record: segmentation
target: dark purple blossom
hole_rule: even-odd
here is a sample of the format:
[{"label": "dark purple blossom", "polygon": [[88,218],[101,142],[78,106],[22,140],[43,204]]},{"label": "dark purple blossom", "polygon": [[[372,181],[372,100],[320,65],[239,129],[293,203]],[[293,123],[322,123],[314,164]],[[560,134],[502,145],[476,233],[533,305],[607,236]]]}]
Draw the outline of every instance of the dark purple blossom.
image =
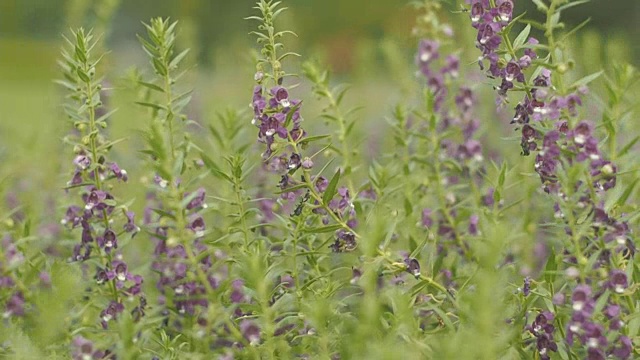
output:
[{"label": "dark purple blossom", "polygon": [[92,342],[82,336],[78,336],[73,339],[72,344],[72,360],[83,360],[104,359],[105,353],[99,350],[95,350]]}]

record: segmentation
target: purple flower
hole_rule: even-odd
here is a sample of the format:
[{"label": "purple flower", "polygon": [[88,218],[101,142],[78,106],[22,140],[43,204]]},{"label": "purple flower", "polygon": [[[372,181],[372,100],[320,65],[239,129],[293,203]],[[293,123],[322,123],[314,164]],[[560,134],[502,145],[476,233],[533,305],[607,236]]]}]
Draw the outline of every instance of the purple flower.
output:
[{"label": "purple flower", "polygon": [[259,344],[261,337],[260,333],[260,329],[255,322],[251,320],[246,319],[241,321],[239,326],[242,333],[244,337],[248,340],[251,345],[255,345]]},{"label": "purple flower", "polygon": [[11,295],[7,301],[5,307],[6,305],[5,311],[3,315],[4,318],[7,318],[11,316],[23,316],[25,312],[25,299],[23,294],[19,290]]},{"label": "purple flower", "polygon": [[117,319],[117,316],[124,311],[124,305],[117,302],[111,301],[107,307],[100,313],[100,317],[102,322],[103,329],[107,329],[109,321]]},{"label": "purple flower", "polygon": [[196,214],[195,214],[190,221],[188,228],[195,233],[196,237],[201,237],[204,235],[205,227],[204,219],[200,216]]},{"label": "purple flower", "polygon": [[420,265],[418,261],[416,259],[412,258],[405,258],[404,263],[405,261],[406,267],[407,265],[406,271],[411,274],[416,278],[420,277]]},{"label": "purple flower", "polygon": [[532,324],[527,326],[526,329],[536,337],[536,346],[541,359],[550,359],[549,351],[557,352],[557,345],[554,340],[553,335],[555,328],[553,325],[554,315],[548,310],[537,315]]},{"label": "purple flower", "polygon": [[574,311],[590,311],[587,309],[592,309],[594,304],[591,298],[591,294],[592,292],[591,288],[587,285],[578,285],[574,290],[571,298]]},{"label": "purple flower", "polygon": [[624,292],[624,290],[628,287],[628,283],[627,276],[623,271],[619,270],[613,270],[610,275],[609,280],[609,285],[612,290],[619,294]]},{"label": "purple flower", "polygon": [[438,51],[439,47],[439,43],[435,41],[429,40],[422,40],[419,45],[418,54],[418,60],[420,64],[427,64],[439,57],[439,53]]},{"label": "purple flower", "polygon": [[73,162],[79,170],[86,170],[91,164],[91,159],[87,156],[84,154],[80,154],[75,157]]},{"label": "purple flower", "polygon": [[96,240],[98,246],[105,249],[105,251],[110,252],[112,248],[113,249],[116,249],[118,246],[116,234],[110,229],[106,229],[102,236],[98,236]]},{"label": "purple flower", "polygon": [[633,350],[633,345],[631,339],[626,336],[621,335],[616,342],[617,346],[613,350],[613,355],[620,359],[629,359]]},{"label": "purple flower", "polygon": [[113,162],[114,163],[111,163],[109,167],[114,176],[115,177],[119,180],[126,182],[128,179],[128,175],[126,171],[126,170],[120,168],[117,163]]},{"label": "purple flower", "polygon": [[526,297],[530,294],[531,284],[531,280],[529,277],[525,277],[524,280],[523,289],[522,291],[524,296]]},{"label": "purple flower", "polygon": [[479,219],[478,215],[474,215],[476,214],[470,216],[468,231],[470,235],[476,236],[479,234],[478,227]]},{"label": "purple flower", "polygon": [[124,231],[132,233],[132,237],[138,232],[140,231],[140,228],[136,225],[134,221],[135,213],[131,211],[127,211],[126,214],[127,219],[127,223],[123,225]]},{"label": "purple flower", "polygon": [[104,202],[107,198],[108,193],[96,189],[92,189],[86,198],[85,203],[85,209],[88,210],[92,210],[93,208],[105,206]]},{"label": "purple flower", "polygon": [[[195,193],[194,197],[191,200],[187,205],[186,208],[188,210],[198,209],[203,208],[207,208],[207,204],[205,203],[206,197],[206,192],[204,188],[199,188]],[[185,193],[185,199],[193,195],[190,193]]]},{"label": "purple flower", "polygon": [[427,228],[431,228],[433,226],[432,211],[431,209],[423,209],[422,214],[422,218],[421,222],[423,226]]},{"label": "purple flower", "polygon": [[104,358],[105,354],[101,351],[95,350],[92,342],[82,336],[78,336],[73,339],[72,346],[72,360],[83,360],[100,359]]}]

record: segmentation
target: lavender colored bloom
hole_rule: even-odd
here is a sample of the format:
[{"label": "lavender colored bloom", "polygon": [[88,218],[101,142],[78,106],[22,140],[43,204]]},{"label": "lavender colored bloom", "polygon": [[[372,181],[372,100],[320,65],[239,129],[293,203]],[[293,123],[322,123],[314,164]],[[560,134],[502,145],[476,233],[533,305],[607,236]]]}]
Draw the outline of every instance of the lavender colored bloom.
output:
[{"label": "lavender colored bloom", "polygon": [[2,317],[7,318],[13,316],[23,316],[25,313],[25,298],[21,291],[17,291],[12,294],[7,301],[5,306],[5,310]]},{"label": "lavender colored bloom", "polygon": [[249,302],[250,298],[244,293],[244,281],[240,279],[237,279],[232,282],[232,292],[230,296],[231,301],[234,303],[245,303]]},{"label": "lavender colored bloom", "polygon": [[617,346],[613,350],[613,355],[620,359],[629,359],[632,353],[633,349],[633,345],[631,340],[628,336],[621,335],[616,342]]},{"label": "lavender colored bloom", "polygon": [[501,21],[506,23],[510,22],[512,18],[513,8],[513,4],[512,0],[497,0],[496,4],[497,6],[497,14],[499,18]]},{"label": "lavender colored bloom", "polygon": [[259,344],[261,339],[260,329],[255,322],[251,320],[246,319],[241,321],[239,326],[241,331],[243,335],[249,342],[253,346]]},{"label": "lavender colored bloom", "polygon": [[115,177],[119,180],[124,181],[122,182],[127,182],[128,178],[128,174],[127,174],[126,170],[120,168],[117,163],[114,162],[110,164],[109,168],[111,171],[114,177]]},{"label": "lavender colored bloom", "polygon": [[124,305],[113,301],[111,301],[107,307],[100,313],[101,322],[104,329],[107,329],[109,321],[117,319],[117,316],[124,311]]},{"label": "lavender colored bloom", "polygon": [[593,306],[593,299],[591,299],[591,295],[592,291],[588,285],[578,285],[574,290],[571,298],[574,311],[589,311]]},{"label": "lavender colored bloom", "polygon": [[420,64],[427,64],[439,57],[439,53],[438,50],[440,46],[438,42],[430,40],[422,40],[419,45],[418,54],[418,60]]},{"label": "lavender colored bloom", "polygon": [[301,164],[304,169],[308,170],[312,168],[314,164],[312,160],[308,157],[305,157]]},{"label": "lavender colored bloom", "polygon": [[536,337],[536,346],[541,359],[549,360],[550,358],[549,351],[557,352],[558,347],[554,340],[553,335],[555,328],[553,325],[554,315],[550,312],[546,311],[537,315],[533,323],[525,328]]},{"label": "lavender colored bloom", "polygon": [[619,270],[613,270],[610,275],[609,280],[609,287],[617,293],[623,293],[626,288],[628,287],[628,283],[627,276],[623,271]]},{"label": "lavender colored bloom", "polygon": [[341,229],[336,232],[336,236],[335,240],[329,247],[332,251],[338,253],[346,251],[353,251],[357,246],[355,235],[353,233]]},{"label": "lavender colored bloom", "polygon": [[102,351],[94,350],[94,346],[92,342],[82,336],[78,336],[73,339],[72,346],[72,360],[83,360],[102,359],[105,355]]},{"label": "lavender colored bloom", "polygon": [[204,219],[200,216],[196,214],[196,215],[193,216],[188,225],[188,228],[195,233],[196,237],[201,237],[204,235],[205,227]]},{"label": "lavender colored bloom", "polygon": [[134,219],[135,217],[135,213],[131,211],[127,211],[126,214],[127,219],[127,223],[123,225],[124,230],[127,232],[132,233],[132,237],[138,232],[140,231],[140,227],[136,226]]},{"label": "lavender colored bloom", "polygon": [[476,236],[479,234],[478,227],[479,219],[478,215],[474,215],[476,214],[470,216],[468,231],[470,235]]},{"label": "lavender colored bloom", "polygon": [[359,269],[354,267],[352,270],[352,277],[350,281],[351,285],[355,285],[361,277],[362,275],[362,271]]},{"label": "lavender colored bloom", "polygon": [[106,229],[103,235],[97,237],[96,241],[99,247],[106,249],[104,250],[108,252],[109,252],[113,249],[117,249],[118,245],[116,234],[110,229]]},{"label": "lavender colored bloom", "polygon": [[[207,208],[207,204],[205,203],[206,197],[206,192],[204,188],[200,188],[196,191],[195,195],[187,205],[185,209],[190,210],[203,208]],[[185,198],[192,196],[192,194],[190,193],[185,193]]]},{"label": "lavender colored bloom", "polygon": [[555,305],[560,306],[564,305],[565,301],[565,295],[561,293],[555,293],[552,299],[552,303]]},{"label": "lavender colored bloom", "polygon": [[422,214],[422,218],[421,222],[423,226],[427,228],[431,228],[433,225],[432,212],[434,212],[430,209],[423,209]]},{"label": "lavender colored bloom", "polygon": [[526,297],[530,294],[531,284],[531,280],[529,277],[525,277],[522,291],[524,296]]},{"label": "lavender colored bloom", "polygon": [[405,258],[404,263],[405,261],[406,267],[407,265],[406,271],[411,274],[416,278],[420,277],[420,265],[418,261],[416,259],[412,258]]},{"label": "lavender colored bloom", "polygon": [[86,170],[91,164],[91,159],[87,156],[84,154],[80,154],[75,157],[73,161],[74,165],[80,170]]},{"label": "lavender colored bloom", "polygon": [[86,198],[85,203],[85,209],[87,210],[91,210],[95,207],[97,207],[104,204],[103,201],[107,199],[107,194],[106,192],[95,189],[93,189],[88,195]]}]

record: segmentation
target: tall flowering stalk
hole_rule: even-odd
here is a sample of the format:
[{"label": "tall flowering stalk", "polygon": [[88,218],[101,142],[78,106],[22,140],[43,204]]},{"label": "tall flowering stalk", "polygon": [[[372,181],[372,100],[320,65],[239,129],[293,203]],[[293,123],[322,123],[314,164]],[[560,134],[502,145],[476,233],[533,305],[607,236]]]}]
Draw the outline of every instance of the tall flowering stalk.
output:
[{"label": "tall flowering stalk", "polygon": [[82,203],[68,207],[62,223],[72,229],[81,228],[81,241],[74,247],[72,260],[83,262],[87,261],[95,266],[95,281],[108,303],[99,315],[102,325],[105,329],[111,321],[117,319],[128,308],[139,316],[144,314],[144,298],[141,293],[142,277],[131,273],[119,249],[126,237],[133,237],[139,230],[134,221],[134,213],[127,210],[126,206],[119,204],[112,192],[114,182],[122,183],[127,181],[129,174],[116,163],[109,160],[109,152],[117,141],[111,141],[104,136],[103,131],[107,126],[106,119],[114,112],[109,112],[99,117],[96,115],[102,106],[100,95],[102,89],[101,80],[96,71],[102,57],[95,57],[92,52],[96,44],[91,33],[78,28],[70,39],[65,38],[68,46],[63,50],[60,64],[64,72],[64,80],[57,81],[69,90],[69,102],[64,109],[72,121],[78,136],[69,136],[65,140],[73,146],[74,156],[72,163],[75,169],[66,189],[76,194],[82,199]]},{"label": "tall flowering stalk", "polygon": [[[352,251],[357,247],[355,229],[356,223],[352,202],[352,196],[346,187],[338,187],[342,171],[339,169],[330,180],[320,175],[312,175],[313,156],[304,156],[302,152],[310,143],[326,138],[326,136],[308,136],[302,125],[300,110],[302,104],[300,100],[290,98],[289,91],[283,84],[287,75],[282,66],[282,61],[288,57],[297,54],[289,52],[279,55],[278,50],[284,46],[278,40],[288,34],[294,34],[289,31],[274,31],[274,21],[285,8],[278,8],[279,2],[260,0],[256,7],[262,15],[248,18],[259,21],[258,31],[252,32],[258,37],[257,42],[263,45],[254,78],[257,84],[254,88],[252,102],[254,113],[252,124],[258,127],[258,141],[266,146],[262,156],[271,170],[281,176],[279,186],[283,197],[298,204],[294,210],[294,214],[299,215],[308,203],[315,213],[323,216],[323,221],[326,226],[320,232],[335,231],[336,238],[331,247],[335,252]],[[297,181],[295,175],[299,169],[302,173]]]},{"label": "tall flowering stalk", "polygon": [[[208,208],[205,189],[196,185],[201,176],[195,172],[202,166],[202,160],[193,153],[197,148],[186,131],[187,117],[181,113],[191,98],[191,90],[179,92],[176,83],[185,72],[177,72],[180,64],[187,54],[189,49],[175,54],[176,22],[170,23],[168,19],[154,18],[146,27],[148,40],[139,36],[140,41],[149,58],[155,77],[149,81],[140,80],[139,84],[147,90],[145,100],[137,103],[150,109],[151,119],[145,138],[148,147],[143,152],[149,156],[148,162],[154,173],[148,196],[149,204],[145,212],[145,223],[155,243],[154,257],[152,268],[159,276],[156,286],[162,294],[158,302],[164,307],[163,315],[187,329],[190,323],[196,326],[195,333],[202,337],[217,319],[208,319],[206,315],[207,309],[213,307],[211,301],[220,282],[220,274],[215,273],[218,259],[202,240],[208,233],[204,218],[205,212]],[[229,333],[236,339],[243,337],[225,315],[223,333]],[[177,318],[173,318],[170,314],[175,314]]]},{"label": "tall flowering stalk", "polygon": [[[600,148],[594,124],[582,118],[579,108],[587,91],[586,85],[602,73],[596,73],[567,86],[563,76],[571,67],[572,62],[562,50],[561,45],[556,29],[560,27],[560,12],[578,3],[554,0],[548,2],[536,1],[538,8],[546,13],[545,32],[546,44],[541,44],[539,40],[529,36],[530,24],[512,41],[509,33],[516,22],[513,18],[514,1],[509,0],[474,0],[469,2],[472,25],[478,30],[476,46],[483,52],[479,64],[492,77],[502,80],[497,88],[500,104],[505,100],[509,92],[520,91],[524,93],[523,99],[516,105],[512,123],[520,126],[523,155],[535,154],[535,170],[541,180],[543,190],[555,200],[554,214],[559,223],[565,228],[566,236],[554,259],[549,259],[547,269],[553,272],[563,268],[568,278],[549,282],[549,296],[553,296],[553,306],[545,311],[539,311],[533,322],[526,327],[541,359],[547,359],[560,348],[571,356],[585,356],[590,359],[604,359],[609,356],[621,359],[630,358],[633,346],[627,332],[625,317],[635,312],[635,305],[630,297],[633,292],[628,274],[635,251],[628,222],[605,205],[606,192],[616,186],[618,169]],[[565,292],[572,288],[569,295],[571,301],[565,301]]]}]

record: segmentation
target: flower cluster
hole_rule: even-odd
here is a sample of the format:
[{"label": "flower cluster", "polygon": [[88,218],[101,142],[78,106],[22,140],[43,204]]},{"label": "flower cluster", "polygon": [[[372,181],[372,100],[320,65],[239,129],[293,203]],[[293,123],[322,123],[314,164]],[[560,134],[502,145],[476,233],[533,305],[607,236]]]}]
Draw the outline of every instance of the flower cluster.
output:
[{"label": "flower cluster", "polygon": [[20,280],[14,275],[16,270],[25,260],[23,253],[17,247],[10,234],[5,234],[2,239],[1,243],[2,247],[0,259],[0,292],[4,293],[5,291],[9,294],[7,299],[0,310],[1,318],[6,318],[25,315],[25,300],[23,291],[15,283]]},{"label": "flower cluster", "polygon": [[[111,146],[100,130],[107,127],[106,120],[108,113],[98,118],[98,110],[104,108],[99,96],[102,89],[101,80],[96,77],[95,68],[98,62],[93,60],[90,52],[94,47],[91,34],[85,34],[82,29],[74,33],[75,42],[70,42],[71,48],[63,53],[64,60],[61,64],[67,81],[58,82],[73,92],[70,96],[74,101],[74,106],[68,106],[66,110],[71,118],[76,120],[75,125],[81,140],[68,140],[74,142],[73,174],[67,189],[78,189],[82,202],[82,206],[74,205],[69,206],[61,223],[71,229],[82,228],[81,241],[73,249],[72,261],[84,261],[95,255],[99,260],[100,265],[96,271],[96,279],[99,285],[110,283],[108,292],[111,302],[101,313],[102,324],[106,329],[107,323],[124,310],[123,297],[141,296],[142,277],[130,274],[122,256],[118,251],[120,239],[127,233],[132,238],[139,230],[134,221],[134,214],[122,206],[118,206],[115,198],[107,189],[107,182],[113,180],[124,182],[128,180],[128,173],[116,163],[108,161],[108,152]],[[120,219],[122,225],[117,225]]]},{"label": "flower cluster", "polygon": [[550,352],[557,352],[558,348],[553,336],[555,329],[553,325],[554,317],[553,312],[545,311],[536,316],[536,317],[532,324],[527,326],[526,328],[536,339],[536,347],[540,355],[541,360],[550,360]]},{"label": "flower cluster", "polygon": [[72,344],[72,351],[71,355],[73,360],[92,360],[110,358],[113,354],[110,353],[112,352],[99,350],[94,348],[94,344],[89,340],[81,336],[78,336],[73,339]]},{"label": "flower cluster", "polygon": [[[300,112],[301,100],[290,99],[288,90],[284,87],[278,85],[268,90],[264,89],[261,84],[263,75],[259,72],[254,76],[258,82],[253,91],[252,105],[254,113],[252,124],[259,128],[258,135],[258,141],[265,144],[266,148],[263,154],[264,159],[269,160],[274,154],[274,144],[276,144],[278,138],[289,142],[298,142],[306,136],[305,132],[301,127],[302,118]],[[293,152],[289,154],[286,153],[280,156],[276,167],[284,169],[288,171],[296,169],[302,166],[308,169],[314,165],[309,158],[302,159],[300,154]]]},{"label": "flower cluster", "polygon": [[[605,359],[612,355],[619,359],[628,359],[632,351],[632,343],[628,337],[619,332],[624,324],[622,320],[622,308],[609,296],[602,311],[603,318],[598,321],[595,311],[596,304],[607,288],[618,294],[623,293],[628,286],[627,275],[618,270],[612,270],[608,280],[602,284],[603,288],[595,292],[590,285],[580,284],[574,288],[571,298],[571,305],[573,312],[567,326],[566,333],[566,340],[569,345],[573,345],[577,340],[586,346],[589,359]],[[610,343],[607,337],[613,334],[617,335],[614,341]]]},{"label": "flower cluster", "polygon": [[[470,87],[463,85],[459,87],[454,95],[449,96],[449,89],[454,86],[454,81],[459,77],[459,58],[455,55],[449,55],[441,62],[436,61],[440,58],[440,42],[429,39],[422,39],[419,44],[416,62],[421,74],[426,80],[426,85],[433,98],[433,110],[439,114],[438,132],[444,134],[456,131],[461,133],[460,140],[450,136],[444,136],[439,142],[438,157],[440,161],[453,160],[462,167],[462,171],[445,168],[436,180],[445,185],[453,185],[458,183],[461,177],[472,175],[471,181],[480,181],[481,177],[476,177],[478,168],[482,166],[483,154],[482,144],[474,137],[480,125],[474,110],[477,100],[473,91]],[[427,208],[422,211],[421,225],[430,229],[437,223],[437,234],[443,238],[461,242],[460,235],[455,228],[457,223],[458,211],[454,209],[445,210],[434,213],[433,209]],[[479,235],[478,225],[479,219],[477,215],[472,215],[467,219],[459,219],[468,222],[467,233],[473,236]],[[443,198],[443,207],[453,207],[459,200],[459,196],[453,192],[448,192]],[[489,196],[490,207],[494,199]],[[453,106],[448,106],[447,101],[451,101]],[[461,250],[467,246],[461,245]]]},{"label": "flower cluster", "polygon": [[[513,81],[520,82],[526,97],[515,107],[515,115],[512,122],[522,126],[521,146],[524,155],[536,150],[535,170],[541,179],[544,191],[557,199],[554,209],[556,218],[565,219],[564,204],[573,201],[577,207],[568,209],[575,215],[578,211],[590,211],[592,235],[588,236],[580,235],[591,246],[600,237],[605,245],[613,244],[616,252],[634,253],[635,249],[630,240],[630,230],[627,223],[611,217],[602,207],[602,194],[616,185],[617,167],[607,159],[599,148],[599,139],[593,134],[594,125],[587,121],[573,121],[578,116],[577,107],[583,104],[581,98],[587,91],[586,86],[580,86],[573,92],[561,95],[553,85],[552,71],[547,68],[542,69],[529,85],[523,72],[538,57],[534,50],[539,41],[531,37],[524,47],[524,54],[516,61],[514,55],[517,50],[509,42],[506,50],[511,53],[511,59],[500,57],[502,38],[509,35],[502,32],[511,22],[513,5],[512,0],[496,1],[495,7],[490,7],[491,1],[472,0],[471,19],[473,25],[478,31],[478,47],[490,64],[488,72],[490,76],[503,79],[497,90],[501,97],[506,96],[507,91],[514,88]],[[609,354],[625,360],[631,354],[631,340],[620,334],[616,342],[619,346],[609,345],[603,323],[596,320],[595,305],[607,288],[614,293],[622,293],[629,286],[626,274],[617,269],[609,247],[604,248],[587,246],[589,257],[597,252],[598,257],[591,270],[598,269],[608,272],[609,280],[604,283],[603,288],[593,292],[590,284],[580,284],[575,287],[572,296],[572,316],[567,328],[566,343],[572,347],[576,338],[586,347],[588,359],[605,359]],[[548,351],[557,351],[557,346],[553,339],[553,328],[543,325],[555,318],[551,312],[544,312],[527,328],[538,340],[537,349],[542,358],[549,359]],[[608,332],[617,332],[623,325],[618,316],[624,309],[609,297],[602,313],[609,324]],[[562,184],[561,177],[570,167],[586,166],[586,176],[572,184]],[[578,264],[578,259],[565,249],[568,264]],[[574,249],[580,256],[585,257],[584,249]],[[566,234],[576,236],[568,225]],[[554,302],[561,303],[562,297],[554,298]]]},{"label": "flower cluster", "polygon": [[[217,288],[219,280],[215,275],[211,274],[212,260],[211,256],[206,254],[206,246],[201,242],[205,229],[204,220],[200,212],[208,207],[205,200],[206,193],[203,187],[192,193],[186,192],[183,197],[187,203],[185,207],[187,221],[186,228],[194,239],[192,246],[186,246],[174,239],[168,237],[169,227],[160,225],[162,217],[159,213],[154,217],[155,212],[162,213],[162,203],[156,200],[155,207],[148,206],[145,211],[145,224],[154,230],[155,249],[154,253],[155,259],[152,264],[152,268],[159,276],[157,287],[163,295],[160,299],[161,303],[166,304],[169,299],[179,314],[195,315],[196,306],[207,307],[208,303],[205,296],[207,285],[193,279],[189,277],[188,270],[194,258],[199,259],[198,265],[203,273],[207,274],[207,279],[211,288]],[[159,177],[156,177],[156,183],[160,190],[168,184]],[[152,193],[149,199],[154,200],[155,198]],[[186,251],[192,251],[191,255]]]}]

